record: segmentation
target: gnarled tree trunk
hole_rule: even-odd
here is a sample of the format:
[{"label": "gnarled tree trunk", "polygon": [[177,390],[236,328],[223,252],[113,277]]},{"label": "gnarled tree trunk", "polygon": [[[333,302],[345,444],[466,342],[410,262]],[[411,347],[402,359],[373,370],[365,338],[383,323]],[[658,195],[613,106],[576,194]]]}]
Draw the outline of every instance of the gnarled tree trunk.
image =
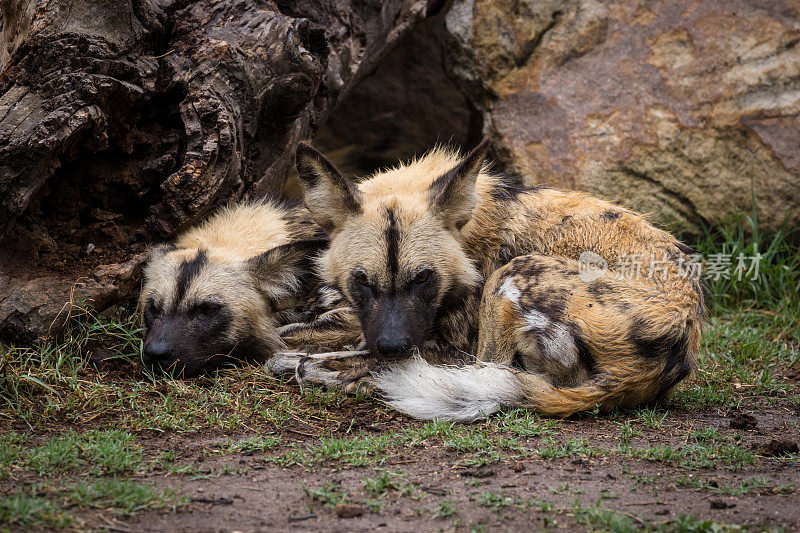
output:
[{"label": "gnarled tree trunk", "polygon": [[0,342],[27,342],[64,324],[70,301],[88,300],[101,309],[131,291],[148,242],[169,238],[220,203],[231,199],[278,195],[292,162],[295,142],[310,136],[354,85],[376,67],[378,61],[423,18],[440,7],[442,0],[325,0],[319,1],[197,0],[0,0],[2,31],[0,45]]}]

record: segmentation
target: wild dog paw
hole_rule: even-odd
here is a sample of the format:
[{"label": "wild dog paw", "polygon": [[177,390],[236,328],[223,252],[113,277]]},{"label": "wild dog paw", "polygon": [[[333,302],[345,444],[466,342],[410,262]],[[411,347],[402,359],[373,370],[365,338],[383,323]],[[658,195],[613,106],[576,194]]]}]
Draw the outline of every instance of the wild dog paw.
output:
[{"label": "wild dog paw", "polygon": [[351,394],[362,393],[368,396],[373,396],[377,390],[376,388],[375,379],[370,375],[362,376],[346,383],[343,387],[344,393]]},{"label": "wild dog paw", "polygon": [[338,388],[348,393],[358,390],[369,390],[371,378],[367,362],[361,356],[366,352],[354,351],[352,352],[335,352],[327,354],[317,354],[302,358],[297,367],[295,374],[300,384],[318,384]]},{"label": "wild dog paw", "polygon": [[276,375],[289,374],[295,374],[302,359],[307,354],[299,353],[283,352],[285,353],[277,353],[265,362],[265,369],[269,372]]}]

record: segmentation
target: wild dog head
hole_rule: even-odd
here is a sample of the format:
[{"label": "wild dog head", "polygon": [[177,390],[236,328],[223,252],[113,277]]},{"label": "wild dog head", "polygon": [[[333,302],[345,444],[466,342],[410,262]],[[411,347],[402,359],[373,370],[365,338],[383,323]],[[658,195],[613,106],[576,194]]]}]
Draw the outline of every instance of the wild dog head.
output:
[{"label": "wild dog head", "polygon": [[223,210],[204,225],[182,236],[175,245],[162,245],[154,249],[146,267],[140,301],[146,332],[142,355],[144,363],[182,377],[190,377],[234,359],[262,359],[284,346],[277,332],[278,318],[301,286],[301,278],[311,267],[310,257],[328,240],[312,239],[292,241],[290,232],[281,218],[271,211],[275,206],[251,204]]},{"label": "wild dog head", "polygon": [[439,149],[410,164],[379,173],[356,185],[345,177],[320,153],[302,142],[297,149],[297,166],[307,206],[317,221],[331,236],[330,248],[320,256],[319,265],[322,278],[340,289],[358,313],[368,348],[377,357],[392,358],[407,355],[413,346],[421,347],[435,333],[437,318],[442,310],[456,301],[480,282],[481,276],[461,247],[459,232],[470,219],[477,200],[476,181],[482,169],[488,142],[484,141],[461,160],[455,159],[452,153]]}]

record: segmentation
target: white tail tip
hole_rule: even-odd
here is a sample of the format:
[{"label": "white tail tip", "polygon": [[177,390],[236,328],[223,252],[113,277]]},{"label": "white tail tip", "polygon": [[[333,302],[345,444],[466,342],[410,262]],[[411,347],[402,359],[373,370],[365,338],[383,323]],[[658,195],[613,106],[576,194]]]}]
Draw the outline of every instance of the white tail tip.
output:
[{"label": "white tail tip", "polygon": [[513,371],[509,368],[492,364],[477,364],[460,367],[432,366],[418,355],[374,375],[376,388],[381,391],[387,404],[405,414],[419,419],[469,422],[488,416],[496,412],[503,406],[518,404],[523,399],[523,391]]}]

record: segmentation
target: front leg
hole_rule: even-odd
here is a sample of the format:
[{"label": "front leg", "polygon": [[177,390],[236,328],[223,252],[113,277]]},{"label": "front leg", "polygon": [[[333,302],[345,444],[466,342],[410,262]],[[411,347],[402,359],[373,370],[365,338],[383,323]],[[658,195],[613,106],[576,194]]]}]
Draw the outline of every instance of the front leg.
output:
[{"label": "front leg", "polygon": [[360,390],[370,394],[373,389],[373,379],[371,373],[373,363],[363,357],[368,355],[368,351],[358,350],[349,351],[331,352],[316,354],[309,354],[297,352],[286,352],[278,353],[268,360],[266,367],[272,374],[294,374],[296,379],[301,385],[310,384],[322,385],[326,387],[340,389],[347,393],[354,393]]},{"label": "front leg", "polygon": [[297,349],[308,346],[341,347],[358,343],[361,337],[361,326],[358,318],[350,307],[340,307],[325,312],[306,322],[291,323],[278,328],[278,333],[283,341],[287,346]]}]

